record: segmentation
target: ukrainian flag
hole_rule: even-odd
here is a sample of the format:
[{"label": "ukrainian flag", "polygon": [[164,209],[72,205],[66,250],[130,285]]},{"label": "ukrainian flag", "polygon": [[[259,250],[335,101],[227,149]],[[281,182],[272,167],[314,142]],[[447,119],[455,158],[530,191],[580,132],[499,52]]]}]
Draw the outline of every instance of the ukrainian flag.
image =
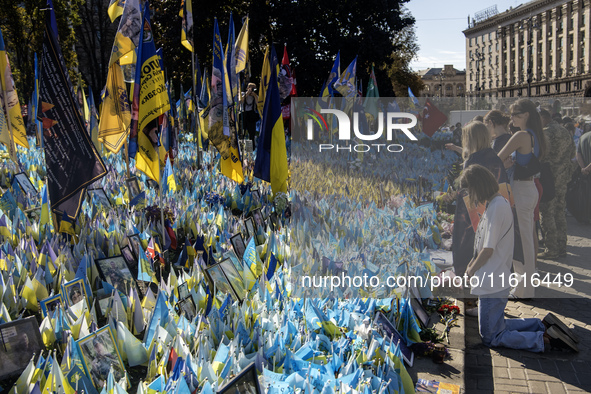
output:
[{"label": "ukrainian flag", "polygon": [[[279,192],[287,193],[287,178],[288,172],[287,157],[284,128],[277,78],[276,67],[270,67],[270,77],[264,106],[261,130],[257,147],[257,155],[255,160],[254,175],[258,178],[271,183],[272,191],[275,196]],[[271,45],[270,60],[269,64],[277,64],[277,57],[274,49]]]}]

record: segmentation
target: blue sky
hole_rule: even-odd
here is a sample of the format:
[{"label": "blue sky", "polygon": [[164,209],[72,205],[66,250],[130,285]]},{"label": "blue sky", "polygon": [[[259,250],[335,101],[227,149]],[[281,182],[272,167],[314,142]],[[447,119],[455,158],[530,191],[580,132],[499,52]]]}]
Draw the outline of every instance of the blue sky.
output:
[{"label": "blue sky", "polygon": [[478,12],[496,4],[500,14],[511,7],[528,2],[528,0],[475,0],[412,0],[405,5],[416,19],[415,30],[420,48],[417,58],[410,64],[414,71],[432,67],[441,67],[445,64],[453,64],[455,68],[461,70],[465,69],[465,38],[462,31],[467,28],[467,16],[473,17]]}]

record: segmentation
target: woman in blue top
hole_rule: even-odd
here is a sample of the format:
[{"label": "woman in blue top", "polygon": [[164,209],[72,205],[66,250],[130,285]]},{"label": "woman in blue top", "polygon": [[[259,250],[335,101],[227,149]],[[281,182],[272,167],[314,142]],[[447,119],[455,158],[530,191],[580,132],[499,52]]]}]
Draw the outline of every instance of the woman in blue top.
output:
[{"label": "woman in blue top", "polygon": [[[512,186],[514,200],[523,248],[524,263],[513,261],[513,271],[521,277],[517,286],[513,289],[510,298],[515,299],[525,299],[532,298],[535,294],[535,290],[531,284],[531,276],[536,272],[535,261],[537,251],[534,250],[534,210],[538,200],[538,192],[532,177],[524,179],[514,179]],[[504,161],[506,169],[512,166],[516,162],[523,166],[527,165],[534,154],[541,161],[546,152],[546,142],[542,126],[541,119],[533,102],[527,99],[520,99],[511,106],[510,113],[513,126],[520,128],[511,138],[498,154],[499,158]]]}]

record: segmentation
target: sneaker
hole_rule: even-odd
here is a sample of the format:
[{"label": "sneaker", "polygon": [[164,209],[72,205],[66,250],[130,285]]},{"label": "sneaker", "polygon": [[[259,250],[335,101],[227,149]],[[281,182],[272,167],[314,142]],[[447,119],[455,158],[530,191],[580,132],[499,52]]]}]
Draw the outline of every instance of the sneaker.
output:
[{"label": "sneaker", "polygon": [[537,257],[543,259],[553,260],[559,258],[559,253],[557,252],[552,252],[548,250],[543,251],[545,252],[539,253],[538,253]]},{"label": "sneaker", "polygon": [[551,343],[552,347],[568,348],[578,353],[578,348],[576,344],[572,341],[570,337],[561,330],[555,326],[550,326],[546,332],[551,339]]},{"label": "sneaker", "polygon": [[477,317],[479,316],[478,311],[478,307],[472,307],[474,308],[469,308],[465,310],[465,314],[466,316]]},{"label": "sneaker", "polygon": [[549,326],[548,329],[551,326],[555,326],[561,330],[570,337],[572,341],[578,343],[579,341],[578,337],[573,333],[571,329],[568,328],[568,326],[552,313],[548,313],[544,319],[543,318],[543,322]]}]

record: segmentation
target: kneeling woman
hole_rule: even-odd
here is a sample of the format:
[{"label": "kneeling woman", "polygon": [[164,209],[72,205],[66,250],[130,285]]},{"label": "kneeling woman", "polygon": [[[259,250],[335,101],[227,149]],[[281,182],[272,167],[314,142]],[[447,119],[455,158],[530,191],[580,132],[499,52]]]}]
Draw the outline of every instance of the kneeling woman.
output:
[{"label": "kneeling woman", "polygon": [[484,345],[491,347],[498,346],[535,352],[542,352],[557,340],[556,345],[576,350],[576,346],[567,333],[537,318],[521,319],[504,319],[504,312],[508,299],[510,288],[508,281],[511,271],[514,240],[512,211],[509,203],[499,192],[499,186],[493,174],[483,166],[475,164],[465,169],[460,178],[460,186],[468,189],[468,195],[472,204],[485,204],[486,208],[478,224],[474,244],[474,257],[468,265],[466,273],[469,277],[476,276],[479,280],[471,279],[471,294],[479,296],[479,331]]}]

